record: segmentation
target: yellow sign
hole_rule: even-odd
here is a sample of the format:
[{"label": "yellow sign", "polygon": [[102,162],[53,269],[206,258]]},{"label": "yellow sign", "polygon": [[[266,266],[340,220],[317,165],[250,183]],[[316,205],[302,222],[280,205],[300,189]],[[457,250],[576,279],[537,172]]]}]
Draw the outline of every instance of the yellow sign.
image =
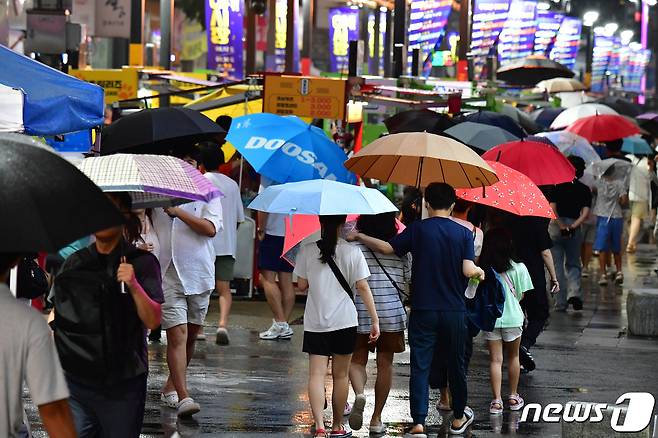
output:
[{"label": "yellow sign", "polygon": [[322,118],[336,120],[344,120],[346,116],[347,96],[347,80],[341,79],[295,76],[282,76],[266,75],[265,79],[264,88],[263,111],[280,115],[295,115],[301,117]]},{"label": "yellow sign", "polygon": [[105,92],[105,104],[111,104],[117,101],[127,99],[136,98],[138,90],[138,70],[129,68],[120,69],[70,70],[71,75],[85,81],[101,86]]}]

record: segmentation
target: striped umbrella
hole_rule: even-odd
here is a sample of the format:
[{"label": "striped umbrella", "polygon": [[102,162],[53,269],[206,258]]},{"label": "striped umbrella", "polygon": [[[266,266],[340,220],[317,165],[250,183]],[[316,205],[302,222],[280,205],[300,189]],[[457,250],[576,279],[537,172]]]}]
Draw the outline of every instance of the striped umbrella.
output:
[{"label": "striped umbrella", "polygon": [[192,201],[202,201],[206,202],[224,195],[196,169],[184,161],[170,156],[127,154],[117,154],[107,156],[86,158],[77,167],[105,192],[130,192],[134,208],[146,208],[165,207],[177,205]]}]

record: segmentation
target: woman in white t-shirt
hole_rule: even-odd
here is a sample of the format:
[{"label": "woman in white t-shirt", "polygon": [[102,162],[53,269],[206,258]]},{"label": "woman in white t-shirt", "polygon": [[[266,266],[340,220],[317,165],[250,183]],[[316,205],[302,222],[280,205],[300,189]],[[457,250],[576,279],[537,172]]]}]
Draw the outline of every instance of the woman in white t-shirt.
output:
[{"label": "woman in white t-shirt", "polygon": [[[371,317],[370,342],[376,342],[379,337],[379,322],[371,292],[367,282],[370,273],[366,260],[359,248],[337,237],[345,221],[346,216],[320,216],[321,230],[321,241],[304,245],[297,256],[295,270],[300,291],[308,289],[306,306],[304,316],[304,330],[303,351],[309,354],[309,373],[308,392],[315,423],[315,437],[329,437],[335,438],[351,436],[351,431],[346,430],[342,423],[344,407],[347,400],[349,383],[348,372],[352,354],[355,348],[358,322],[357,311],[352,298],[343,287],[331,268],[331,264],[335,264],[351,290],[356,288]],[[333,394],[333,421],[331,433],[324,430],[323,409],[325,401],[325,381],[326,371],[330,356],[332,360]]]}]

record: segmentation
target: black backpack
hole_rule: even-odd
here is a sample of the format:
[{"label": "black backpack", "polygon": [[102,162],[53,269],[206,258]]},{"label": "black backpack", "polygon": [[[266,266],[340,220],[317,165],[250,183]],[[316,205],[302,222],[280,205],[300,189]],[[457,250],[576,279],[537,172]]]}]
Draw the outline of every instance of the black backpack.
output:
[{"label": "black backpack", "polygon": [[485,269],[485,280],[480,282],[477,289],[474,299],[465,299],[468,318],[471,324],[469,328],[471,334],[477,329],[489,332],[494,330],[496,320],[501,317],[504,309],[505,297],[505,292],[502,283],[501,276],[491,268]]},{"label": "black backpack", "polygon": [[[53,326],[55,342],[63,369],[74,379],[92,385],[107,386],[140,375],[149,370],[144,355],[144,327],[138,316],[134,302],[129,293],[121,294],[120,285],[116,280],[116,273],[119,263],[119,254],[109,254],[105,264],[91,246],[71,255],[56,278],[54,285],[54,297],[55,317]],[[142,257],[154,257],[149,253],[128,245],[124,253],[129,263],[133,263]]]}]

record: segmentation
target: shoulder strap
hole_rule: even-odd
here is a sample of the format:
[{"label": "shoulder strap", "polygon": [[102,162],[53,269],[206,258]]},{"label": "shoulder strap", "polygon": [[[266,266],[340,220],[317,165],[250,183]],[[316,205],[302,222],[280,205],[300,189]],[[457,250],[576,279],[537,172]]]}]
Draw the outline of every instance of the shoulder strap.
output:
[{"label": "shoulder strap", "polygon": [[368,248],[369,251],[376,261],[382,271],[386,276],[390,282],[397,291],[400,294],[407,298],[408,298],[408,294],[405,293],[392,278],[390,274],[388,273],[379,259],[376,255],[375,252]]},{"label": "shoulder strap", "polygon": [[517,295],[516,290],[511,280],[507,274],[506,272],[505,272],[500,275],[505,279],[505,280],[510,289],[510,292],[516,297]]},{"label": "shoulder strap", "polygon": [[[327,263],[331,269],[334,275],[345,291],[352,300],[354,299],[353,294],[351,288],[333,258],[330,258]],[[320,250],[321,247],[321,240],[315,243]]]}]

